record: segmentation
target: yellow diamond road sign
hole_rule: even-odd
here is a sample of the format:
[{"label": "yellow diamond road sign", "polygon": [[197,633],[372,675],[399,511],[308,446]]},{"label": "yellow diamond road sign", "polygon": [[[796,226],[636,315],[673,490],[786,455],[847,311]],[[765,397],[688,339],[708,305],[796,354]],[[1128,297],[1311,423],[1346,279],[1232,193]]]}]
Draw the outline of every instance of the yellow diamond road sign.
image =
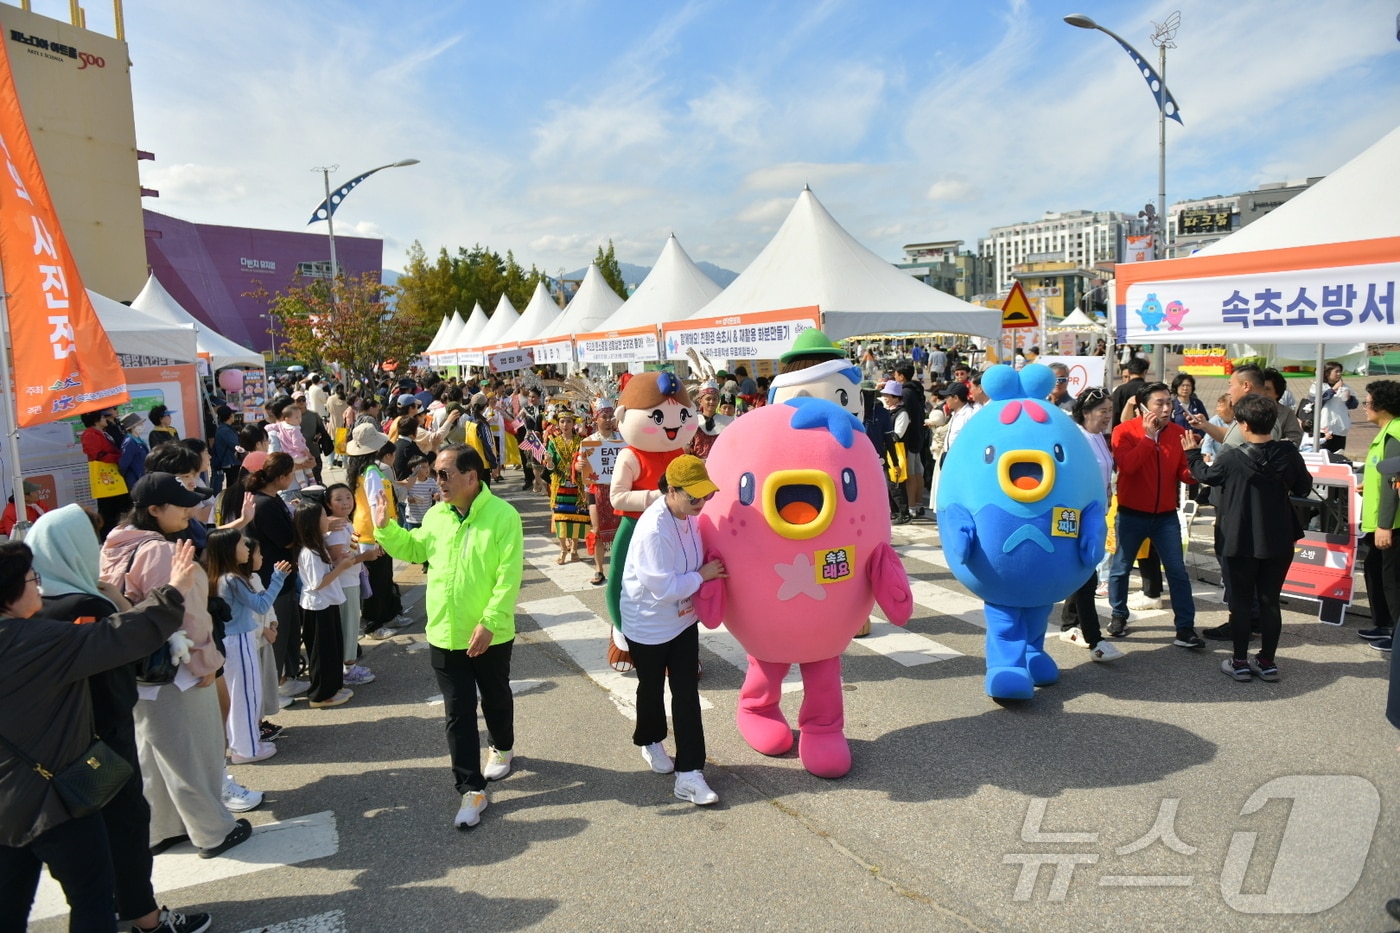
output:
[{"label": "yellow diamond road sign", "polygon": [[1003,313],[1001,325],[1002,329],[1031,328],[1038,326],[1038,316],[1029,301],[1020,282],[1016,282],[1003,305]]}]

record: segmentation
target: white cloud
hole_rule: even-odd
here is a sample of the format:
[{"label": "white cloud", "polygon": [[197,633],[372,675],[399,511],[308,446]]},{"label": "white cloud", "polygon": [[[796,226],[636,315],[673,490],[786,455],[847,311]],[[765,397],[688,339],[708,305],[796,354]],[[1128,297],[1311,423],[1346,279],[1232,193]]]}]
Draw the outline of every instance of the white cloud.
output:
[{"label": "white cloud", "polygon": [[937,180],[928,188],[927,197],[930,201],[941,202],[962,202],[974,200],[979,193],[975,185],[963,175],[957,173],[953,173]]}]

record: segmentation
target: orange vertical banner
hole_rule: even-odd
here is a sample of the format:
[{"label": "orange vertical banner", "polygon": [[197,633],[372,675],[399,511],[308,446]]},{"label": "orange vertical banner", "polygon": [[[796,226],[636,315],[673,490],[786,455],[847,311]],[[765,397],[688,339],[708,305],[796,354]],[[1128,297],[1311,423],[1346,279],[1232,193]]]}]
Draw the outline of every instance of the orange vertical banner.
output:
[{"label": "orange vertical banner", "polygon": [[92,410],[114,406],[128,400],[125,374],[84,287],[70,249],[64,237],[22,113],[4,42],[0,42],[0,170],[0,275],[9,297],[6,309],[13,360],[18,426],[29,427]]}]

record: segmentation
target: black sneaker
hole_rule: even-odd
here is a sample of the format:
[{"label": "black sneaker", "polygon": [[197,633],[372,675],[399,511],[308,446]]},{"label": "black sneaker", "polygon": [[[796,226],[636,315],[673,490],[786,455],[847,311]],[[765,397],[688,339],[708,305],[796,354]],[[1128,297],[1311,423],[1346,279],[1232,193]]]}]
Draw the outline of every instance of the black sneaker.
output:
[{"label": "black sneaker", "polygon": [[[1233,641],[1233,633],[1231,625],[1227,622],[1218,626],[1203,630],[1200,634],[1204,636],[1206,639],[1220,641]],[[1252,641],[1258,638],[1261,633],[1258,629],[1252,629],[1250,637]]]},{"label": "black sneaker", "polygon": [[1392,651],[1393,645],[1393,638],[1387,637],[1385,638],[1371,641],[1369,645],[1372,648],[1379,651],[1388,653]]},{"label": "black sneaker", "polygon": [[1205,641],[1196,634],[1194,629],[1178,631],[1173,643],[1174,646],[1193,649],[1201,648],[1205,646]]},{"label": "black sneaker", "polygon": [[1257,654],[1248,660],[1248,665],[1251,671],[1262,680],[1268,682],[1277,682],[1280,678],[1280,673],[1273,659],[1266,659]]},{"label": "black sneaker", "polygon": [[239,818],[235,821],[235,826],[221,843],[215,846],[199,850],[199,856],[206,859],[215,857],[249,839],[252,834],[252,828],[250,822],[246,819]]},{"label": "black sneaker", "polygon": [[1393,635],[1393,631],[1392,627],[1380,626],[1375,628],[1360,630],[1356,634],[1363,640],[1374,641],[1391,638]]},{"label": "black sneaker", "polygon": [[892,524],[899,525],[907,524],[912,522],[913,518],[911,514],[907,512],[903,512],[896,517],[892,519]]},{"label": "black sneaker", "polygon": [[196,913],[184,914],[161,907],[157,926],[146,930],[133,923],[130,928],[130,933],[204,933],[212,926],[212,917],[206,913]]},{"label": "black sneaker", "polygon": [[260,740],[266,742],[272,742],[277,740],[284,732],[284,727],[264,719],[260,724]]},{"label": "black sneaker", "polygon": [[1128,618],[1119,616],[1112,616],[1107,627],[1107,633],[1113,637],[1121,637],[1125,634]]}]

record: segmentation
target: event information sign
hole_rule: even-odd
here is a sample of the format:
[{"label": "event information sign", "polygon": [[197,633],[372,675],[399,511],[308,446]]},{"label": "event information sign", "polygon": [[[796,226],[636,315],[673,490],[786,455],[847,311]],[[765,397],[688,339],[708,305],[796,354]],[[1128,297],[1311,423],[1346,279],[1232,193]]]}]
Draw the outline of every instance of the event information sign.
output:
[{"label": "event information sign", "polygon": [[1340,343],[1381,339],[1380,334],[1396,334],[1395,298],[1400,263],[1376,263],[1372,264],[1138,283],[1128,287],[1121,328],[1129,341],[1158,339],[1198,345],[1213,343]]},{"label": "event information sign", "polygon": [[648,327],[632,334],[625,331],[612,332],[606,335],[583,337],[577,340],[577,355],[579,363],[620,363],[636,361],[654,361],[660,359],[660,348],[655,327]]},{"label": "event information sign", "polygon": [[704,320],[688,320],[664,325],[666,359],[671,360],[684,360],[686,349],[692,347],[714,360],[761,359],[777,359],[791,348],[797,336],[804,330],[818,326],[816,307],[740,315]]},{"label": "event information sign", "polygon": [[500,373],[517,371],[528,368],[536,362],[533,348],[526,347],[497,352],[490,354],[487,361],[490,371]]},{"label": "event information sign", "polygon": [[581,448],[588,460],[589,467],[595,475],[595,482],[600,485],[605,485],[611,482],[613,469],[618,455],[626,445],[622,442],[606,442],[600,439],[587,439],[581,442]]},{"label": "event information sign", "polygon": [[556,365],[574,362],[573,347],[572,341],[567,340],[558,341],[536,345],[533,348],[535,364]]}]

